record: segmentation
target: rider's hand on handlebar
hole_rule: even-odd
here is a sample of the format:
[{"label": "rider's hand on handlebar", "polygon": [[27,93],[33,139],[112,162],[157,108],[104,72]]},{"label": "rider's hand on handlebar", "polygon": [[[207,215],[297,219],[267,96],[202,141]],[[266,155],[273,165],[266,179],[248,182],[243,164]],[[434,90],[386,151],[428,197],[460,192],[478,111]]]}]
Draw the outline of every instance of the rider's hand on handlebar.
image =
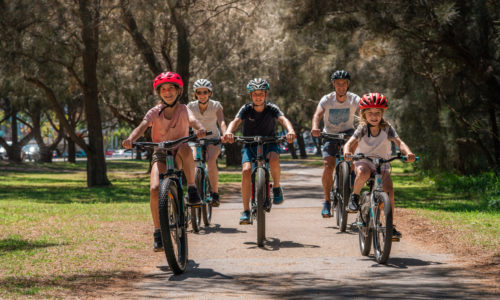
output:
[{"label": "rider's hand on handlebar", "polygon": [[344,152],[344,160],[347,161],[351,161],[352,159],[352,155],[354,155],[350,152]]},{"label": "rider's hand on handlebar", "polygon": [[195,130],[195,135],[196,133],[197,138],[202,138],[206,136],[206,130],[203,128],[202,128],[198,130]]},{"label": "rider's hand on handlebar", "polygon": [[122,141],[122,146],[127,149],[131,149],[132,147],[132,140],[128,139],[126,139]]},{"label": "rider's hand on handlebar", "polygon": [[321,132],[320,129],[316,129],[314,127],[311,131],[312,136],[316,137],[320,137],[321,136]]},{"label": "rider's hand on handlebar", "polygon": [[416,156],[415,154],[410,152],[411,153],[407,153],[406,156],[406,161],[408,162],[412,162],[416,161]]},{"label": "rider's hand on handlebar", "polygon": [[286,135],[286,139],[288,144],[293,143],[294,139],[295,141],[295,136],[296,138],[295,132],[291,131],[292,132],[288,132]]},{"label": "rider's hand on handlebar", "polygon": [[222,138],[222,142],[224,143],[228,143],[230,144],[234,143],[234,137],[233,133],[230,133],[228,132],[224,134]]}]

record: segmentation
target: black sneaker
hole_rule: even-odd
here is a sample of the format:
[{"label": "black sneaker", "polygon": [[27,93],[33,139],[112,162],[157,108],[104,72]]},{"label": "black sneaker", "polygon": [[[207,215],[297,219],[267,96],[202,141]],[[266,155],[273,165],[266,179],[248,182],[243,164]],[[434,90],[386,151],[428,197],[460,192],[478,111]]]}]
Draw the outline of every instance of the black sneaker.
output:
[{"label": "black sneaker", "polygon": [[349,204],[348,202],[348,207],[350,211],[351,212],[355,212],[359,210],[359,200],[360,196],[354,193],[350,195]]},{"label": "black sneaker", "polygon": [[211,194],[212,198],[212,202],[211,203],[212,207],[218,207],[220,206],[219,195],[218,193],[213,193]]},{"label": "black sneaker", "polygon": [[401,239],[402,237],[402,233],[397,230],[396,229],[395,225],[393,225],[393,238]]},{"label": "black sneaker", "polygon": [[161,231],[158,229],[154,231],[154,252],[159,252],[163,251],[163,246],[162,244]]},{"label": "black sneaker", "polygon": [[187,205],[190,206],[195,206],[193,207],[201,206],[201,200],[198,193],[197,189],[193,186],[189,186],[188,188],[187,195]]}]

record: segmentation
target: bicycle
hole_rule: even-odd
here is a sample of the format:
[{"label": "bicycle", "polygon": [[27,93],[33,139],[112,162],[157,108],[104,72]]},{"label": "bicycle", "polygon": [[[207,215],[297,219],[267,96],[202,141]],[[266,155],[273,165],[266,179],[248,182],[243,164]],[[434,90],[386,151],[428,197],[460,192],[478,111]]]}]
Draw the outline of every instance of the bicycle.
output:
[{"label": "bicycle", "polygon": [[399,241],[399,238],[393,238],[393,212],[391,202],[387,193],[383,191],[381,166],[394,160],[399,159],[405,161],[406,157],[401,155],[401,153],[388,159],[366,156],[360,153],[350,156],[354,160],[367,159],[375,164],[376,172],[371,175],[366,184],[368,185],[369,191],[363,192],[360,198],[360,207],[357,218],[355,223],[358,227],[360,251],[363,256],[367,256],[370,252],[371,248],[371,242],[372,238],[375,258],[379,264],[385,264],[389,257],[393,241]]},{"label": "bicycle", "polygon": [[[174,274],[178,275],[184,272],[188,261],[188,245],[187,230],[189,217],[184,200],[184,194],[182,186],[182,178],[183,172],[175,168],[173,148],[179,144],[196,140],[196,135],[192,134],[191,135],[175,140],[157,143],[153,142],[135,142],[132,146],[142,149],[152,149],[156,148],[161,150],[166,151],[166,172],[159,175],[160,179],[159,196],[159,214],[161,235],[165,254],[169,266]],[[212,134],[208,130],[206,134]]]},{"label": "bicycle", "polygon": [[340,231],[345,233],[347,225],[348,213],[347,207],[351,191],[351,167],[350,163],[342,159],[341,151],[343,151],[343,147],[345,143],[350,135],[344,133],[336,134],[321,133],[321,137],[326,140],[339,141],[338,147],[339,151],[337,151],[334,181],[330,194],[330,199],[333,200],[333,204],[332,208],[334,208],[336,212],[336,221]]},{"label": "bicycle", "polygon": [[271,209],[270,191],[272,186],[269,180],[270,176],[268,160],[264,156],[263,145],[270,143],[280,143],[286,140],[285,136],[279,137],[247,136],[235,136],[235,141],[247,144],[257,144],[257,153],[256,157],[252,162],[252,171],[251,180],[252,184],[250,224],[253,224],[253,220],[256,219],[257,223],[257,244],[259,247],[263,247],[265,236],[265,229],[266,225],[265,220],[265,212],[269,213]]},{"label": "bicycle", "polygon": [[196,147],[195,163],[196,161],[195,178],[195,182],[202,204],[200,207],[191,207],[191,223],[194,232],[199,232],[201,220],[202,219],[205,226],[209,226],[211,222],[212,212],[212,207],[211,203],[212,199],[211,192],[211,187],[206,167],[206,163],[205,159],[207,150],[207,146],[211,144],[216,145],[220,143],[220,137],[215,139],[198,139],[192,146]]}]

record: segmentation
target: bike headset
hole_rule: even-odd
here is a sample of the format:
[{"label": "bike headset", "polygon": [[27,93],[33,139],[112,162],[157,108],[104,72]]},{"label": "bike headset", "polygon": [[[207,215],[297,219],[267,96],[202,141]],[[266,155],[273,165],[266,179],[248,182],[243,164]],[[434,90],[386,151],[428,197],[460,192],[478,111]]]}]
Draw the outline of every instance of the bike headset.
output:
[{"label": "bike headset", "polygon": [[[247,85],[246,88],[249,94],[254,91],[259,90],[264,90],[266,93],[266,101],[261,105],[266,105],[267,103],[267,92],[270,88],[270,86],[268,82],[264,79],[260,78],[255,78],[251,80],[250,80]],[[255,106],[255,103],[254,105],[252,100],[252,105]]]},{"label": "bike headset", "polygon": [[161,100],[165,106],[160,110],[159,114],[160,116],[163,111],[163,110],[167,108],[174,107],[181,96],[182,95],[183,83],[182,79],[180,75],[174,72],[168,72],[164,72],[158,75],[155,79],[153,85],[154,91],[159,94],[158,91],[161,85],[168,83],[172,84],[177,87],[175,88],[181,89],[181,93],[177,95],[175,101],[171,104],[167,104],[160,95]]},{"label": "bike headset", "polygon": [[[337,70],[333,72],[330,77],[331,82],[333,82],[337,79],[347,79],[349,83],[351,78],[349,72],[348,72],[344,70]],[[339,95],[342,96],[347,95],[345,94],[343,95]],[[349,87],[349,85],[347,89],[348,91]]]},{"label": "bike headset", "polygon": [[[359,103],[359,107],[362,113],[363,110],[370,108],[378,108],[386,110],[388,107],[388,101],[384,94],[378,93],[367,93],[369,94],[364,94]],[[367,133],[369,138],[371,136],[370,127],[375,127],[368,122],[367,123]]]}]

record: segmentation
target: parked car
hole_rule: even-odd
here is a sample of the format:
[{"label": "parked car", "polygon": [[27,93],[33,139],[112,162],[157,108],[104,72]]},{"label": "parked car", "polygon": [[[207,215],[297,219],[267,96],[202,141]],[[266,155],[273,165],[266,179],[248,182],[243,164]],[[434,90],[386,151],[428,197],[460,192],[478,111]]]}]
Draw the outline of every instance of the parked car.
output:
[{"label": "parked car", "polygon": [[131,158],[133,155],[133,153],[131,149],[117,149],[112,155],[113,158]]}]

